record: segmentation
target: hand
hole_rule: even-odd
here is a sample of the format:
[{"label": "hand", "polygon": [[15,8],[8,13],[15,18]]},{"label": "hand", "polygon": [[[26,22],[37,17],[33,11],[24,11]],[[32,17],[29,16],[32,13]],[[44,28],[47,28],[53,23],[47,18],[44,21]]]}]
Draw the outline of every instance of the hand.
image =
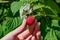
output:
[{"label": "hand", "polygon": [[26,29],[26,24],[27,26],[26,21],[26,19],[25,19],[20,27],[16,28],[16,29],[9,33],[0,40],[41,40],[41,39],[40,35],[41,37],[39,29],[40,25],[41,24],[35,21],[29,28],[30,29]]}]

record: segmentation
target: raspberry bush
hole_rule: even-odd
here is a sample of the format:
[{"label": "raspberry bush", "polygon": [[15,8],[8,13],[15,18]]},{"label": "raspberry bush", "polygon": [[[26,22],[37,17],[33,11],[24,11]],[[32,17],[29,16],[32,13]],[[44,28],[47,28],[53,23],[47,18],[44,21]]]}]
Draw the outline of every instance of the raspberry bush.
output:
[{"label": "raspberry bush", "polygon": [[[22,22],[23,19],[24,19],[24,17],[28,16],[29,15],[29,16],[34,16],[35,17],[35,19],[34,18],[32,18],[34,20],[36,19],[38,22],[41,22],[40,31],[41,31],[41,40],[60,40],[60,0],[10,0],[10,1],[8,0],[10,2],[3,2],[3,1],[0,2],[0,38],[1,38],[11,31],[18,27]],[[28,23],[28,25],[32,25]],[[28,21],[28,22],[30,22]],[[28,14],[28,15],[27,14]],[[29,20],[29,19],[28,19]]]}]

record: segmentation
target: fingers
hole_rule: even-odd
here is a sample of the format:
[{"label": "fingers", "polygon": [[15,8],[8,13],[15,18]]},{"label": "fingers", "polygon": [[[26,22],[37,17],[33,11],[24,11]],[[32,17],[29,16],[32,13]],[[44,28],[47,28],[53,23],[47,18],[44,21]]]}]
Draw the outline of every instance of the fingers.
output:
[{"label": "fingers", "polygon": [[27,37],[31,34],[29,31],[30,30],[27,30],[17,36],[20,40],[22,40]]},{"label": "fingers", "polygon": [[37,23],[35,27],[35,29],[33,33],[34,36],[37,32],[38,30],[39,32],[40,23]]},{"label": "fingers", "polygon": [[[25,39],[28,40],[41,40],[41,32],[39,31],[35,34],[37,35],[31,35],[27,38]],[[35,36],[36,36],[36,37],[35,38]]]},{"label": "fingers", "polygon": [[37,40],[41,40],[41,32],[39,30],[36,34],[36,36]]},{"label": "fingers", "polygon": [[32,36],[31,40],[36,40],[35,36]]},{"label": "fingers", "polygon": [[30,36],[25,39],[27,40],[31,40],[32,36],[31,34]]},{"label": "fingers", "polygon": [[23,32],[17,36],[20,40],[22,40],[26,38],[30,35],[31,35],[31,34],[33,31],[36,24],[36,22],[32,25],[31,26],[31,27]]},{"label": "fingers", "polygon": [[30,33],[32,34],[34,30],[37,23],[35,20],[35,24],[31,25],[29,29]]},{"label": "fingers", "polygon": [[[41,23],[37,23],[35,27],[35,29],[33,33],[33,36],[35,36],[35,39],[38,40],[39,40],[40,36],[40,32],[39,30],[40,24]],[[39,31],[39,32],[38,32],[38,31]]]},{"label": "fingers", "polygon": [[26,20],[25,18],[21,26],[15,29],[14,31],[10,32],[10,34],[15,35],[19,34],[20,33],[25,30],[26,26],[25,28],[26,24]]}]

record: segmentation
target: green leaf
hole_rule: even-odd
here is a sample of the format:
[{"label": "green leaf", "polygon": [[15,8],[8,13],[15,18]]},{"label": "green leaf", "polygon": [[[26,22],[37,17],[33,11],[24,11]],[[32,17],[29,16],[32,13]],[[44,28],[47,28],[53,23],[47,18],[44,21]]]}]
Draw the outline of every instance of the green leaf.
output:
[{"label": "green leaf", "polygon": [[58,40],[56,34],[54,30],[53,29],[53,34],[54,40]]},{"label": "green leaf", "polygon": [[28,0],[19,0],[22,1],[30,1]]},{"label": "green leaf", "polygon": [[55,15],[60,12],[58,11],[60,10],[57,4],[53,1],[48,1],[44,3],[39,3],[34,5],[33,8],[35,10],[41,8],[47,8],[51,10]]},{"label": "green leaf", "polygon": [[60,3],[60,0],[56,0],[57,3]]},{"label": "green leaf", "polygon": [[1,8],[0,11],[0,16],[3,10]]},{"label": "green leaf", "polygon": [[[21,25],[22,19],[21,21],[20,17],[13,17],[15,18],[6,17],[6,20],[4,22],[3,20],[2,27],[0,27],[2,31],[2,33],[0,33],[1,36],[0,37],[6,36],[5,35],[13,30],[18,27],[19,27],[20,23]],[[3,35],[2,36],[2,34],[3,34]]]},{"label": "green leaf", "polygon": [[15,14],[15,13],[19,10],[21,6],[25,5],[27,2],[25,1],[20,1],[18,2],[13,2],[11,5],[11,10],[13,14],[14,16]]},{"label": "green leaf", "polygon": [[60,40],[60,30],[55,30],[57,36]]},{"label": "green leaf", "polygon": [[38,1],[39,0],[30,0],[30,3]]},{"label": "green leaf", "polygon": [[55,33],[52,29],[48,32],[47,33],[47,34],[45,38],[45,40],[57,40],[57,38]]},{"label": "green leaf", "polygon": [[59,27],[58,22],[58,20],[52,20],[52,26],[54,26]]},{"label": "green leaf", "polygon": [[41,40],[43,40],[43,36],[41,36]]},{"label": "green leaf", "polygon": [[2,29],[1,31],[2,27],[0,23],[0,39],[2,35]]},{"label": "green leaf", "polygon": [[57,4],[53,1],[48,1],[46,4],[51,11],[55,14],[59,13],[60,11],[58,10],[60,10]]},{"label": "green leaf", "polygon": [[41,3],[37,3],[39,4],[35,4],[33,7],[34,10],[45,7],[45,5]]}]

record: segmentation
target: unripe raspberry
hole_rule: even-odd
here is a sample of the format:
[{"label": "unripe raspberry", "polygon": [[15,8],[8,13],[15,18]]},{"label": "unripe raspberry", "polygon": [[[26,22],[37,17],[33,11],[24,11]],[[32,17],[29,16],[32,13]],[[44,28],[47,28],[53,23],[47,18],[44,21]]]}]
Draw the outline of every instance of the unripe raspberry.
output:
[{"label": "unripe raspberry", "polygon": [[27,25],[29,25],[29,26],[33,24],[35,22],[35,18],[32,16],[28,16],[27,19]]}]

